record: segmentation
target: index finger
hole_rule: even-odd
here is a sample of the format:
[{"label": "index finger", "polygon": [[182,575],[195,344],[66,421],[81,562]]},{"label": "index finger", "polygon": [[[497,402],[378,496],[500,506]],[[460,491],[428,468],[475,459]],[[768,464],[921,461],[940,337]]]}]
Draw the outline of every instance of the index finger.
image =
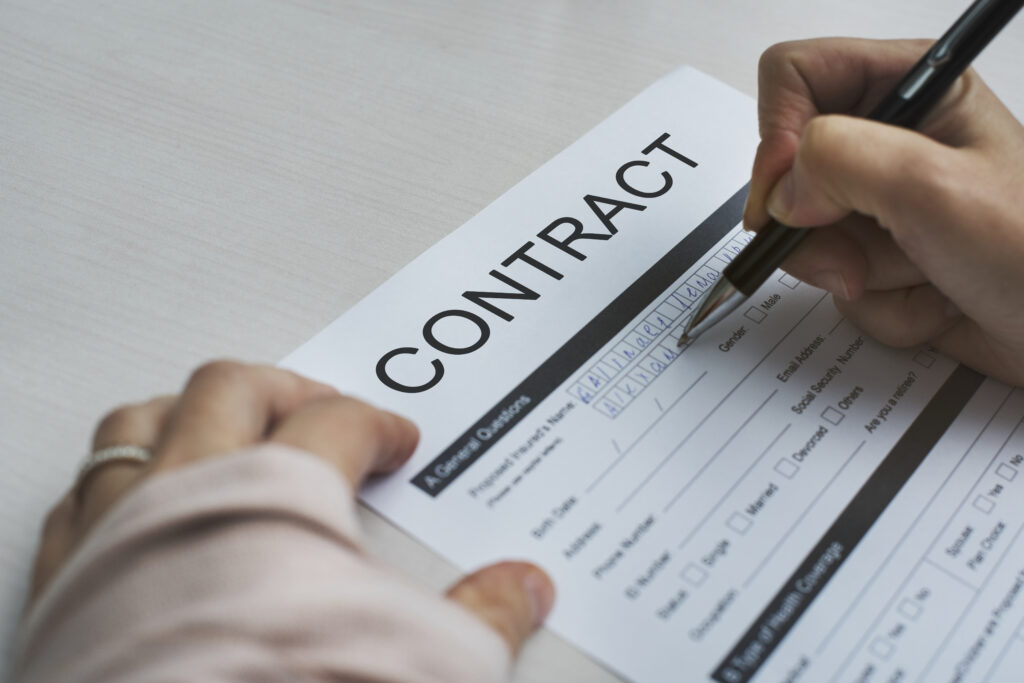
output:
[{"label": "index finger", "polygon": [[276,424],[311,401],[339,395],[332,387],[271,366],[248,365],[226,361],[205,364],[192,375],[155,449],[153,469],[165,469],[262,441]]},{"label": "index finger", "polygon": [[760,134],[764,137],[778,131],[800,132],[808,120],[820,114],[841,113],[864,116],[872,109],[931,45],[930,40],[876,40],[845,38],[825,38],[779,43],[768,48],[761,56],[758,68],[758,105]]},{"label": "index finger", "polygon": [[755,158],[744,222],[745,226],[756,228],[767,222],[768,216],[763,205],[770,190],[793,162],[803,129],[813,117],[826,113],[867,114],[930,46],[930,40],[872,40],[845,38],[825,38],[775,44],[763,53],[759,63],[758,88],[758,111],[761,140]]}]

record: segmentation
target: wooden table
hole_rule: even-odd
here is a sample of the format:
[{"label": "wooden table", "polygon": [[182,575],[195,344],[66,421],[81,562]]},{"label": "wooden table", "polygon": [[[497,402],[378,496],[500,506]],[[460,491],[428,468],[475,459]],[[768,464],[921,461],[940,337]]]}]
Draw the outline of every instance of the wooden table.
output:
[{"label": "wooden table", "polygon": [[[115,404],[175,389],[201,360],[226,356],[273,363],[668,70],[687,62],[754,96],[758,54],[777,40],[839,34],[875,37],[937,36],[965,6],[965,0],[763,1],[638,0],[633,2],[413,0],[179,0],[0,0],[0,378],[0,501],[0,636],[7,662],[42,515],[70,481],[97,418]],[[614,676],[553,635],[544,632],[530,644],[516,672],[516,681],[615,680]],[[455,568],[368,511],[363,516],[375,550],[429,586],[439,588],[456,578]],[[978,61],[977,67],[1020,118],[1024,115],[1019,69],[1024,62],[1024,19],[1017,19]]]}]

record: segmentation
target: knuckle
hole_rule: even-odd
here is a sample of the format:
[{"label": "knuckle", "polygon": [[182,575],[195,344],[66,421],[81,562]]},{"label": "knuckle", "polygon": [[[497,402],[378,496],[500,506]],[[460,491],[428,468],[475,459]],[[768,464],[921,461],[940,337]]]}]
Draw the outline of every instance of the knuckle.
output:
[{"label": "knuckle", "polygon": [[938,197],[946,196],[947,191],[955,189],[960,183],[954,180],[957,173],[953,172],[956,167],[946,159],[934,154],[921,154],[904,159],[900,171],[902,175],[910,180],[909,188],[924,195],[916,198],[931,201]]},{"label": "knuckle", "polygon": [[141,408],[137,405],[126,404],[118,407],[110,411],[100,420],[95,431],[94,440],[98,441],[103,438],[115,435],[130,430],[137,421]]},{"label": "knuckle", "polygon": [[382,441],[387,430],[386,413],[358,399],[344,395],[336,395],[316,399],[307,405],[311,411],[308,418],[314,422],[318,428],[323,428],[340,437],[359,442],[375,442]]},{"label": "knuckle", "polygon": [[765,73],[772,73],[778,66],[789,63],[801,51],[804,41],[783,41],[770,46],[760,55],[758,66],[760,72]]},{"label": "knuckle", "polygon": [[377,442],[384,442],[392,426],[388,414],[360,400],[346,396],[340,396],[327,399],[332,402],[337,413],[344,415],[348,429],[358,434],[360,438]]},{"label": "knuckle", "polygon": [[320,398],[318,401],[331,408],[333,411],[351,416],[359,421],[365,418],[372,418],[374,414],[380,411],[372,406],[356,398],[347,395],[339,394],[339,395]]},{"label": "knuckle", "polygon": [[195,385],[219,384],[239,381],[246,374],[247,366],[236,361],[224,360],[215,360],[203,364],[193,371],[188,383],[190,386]]}]

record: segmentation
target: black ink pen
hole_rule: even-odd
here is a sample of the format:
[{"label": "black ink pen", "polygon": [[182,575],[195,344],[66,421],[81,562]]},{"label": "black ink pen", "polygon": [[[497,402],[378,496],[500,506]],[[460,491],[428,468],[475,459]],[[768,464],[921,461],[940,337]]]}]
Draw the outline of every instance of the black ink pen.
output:
[{"label": "black ink pen", "polygon": [[[915,127],[986,45],[1024,5],[1024,0],[977,0],[925,54],[871,113],[868,119],[909,128]],[[764,227],[724,270],[720,279],[701,299],[696,312],[687,324],[677,346],[688,343],[734,311],[757,290],[807,234],[809,228],[792,228],[772,220]]]}]

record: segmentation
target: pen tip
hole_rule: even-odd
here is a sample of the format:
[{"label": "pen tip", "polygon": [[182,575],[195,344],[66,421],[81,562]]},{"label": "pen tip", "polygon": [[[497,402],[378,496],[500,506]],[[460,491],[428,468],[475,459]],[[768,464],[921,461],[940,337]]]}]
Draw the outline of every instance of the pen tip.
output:
[{"label": "pen tip", "polygon": [[688,333],[683,333],[677,342],[677,348],[681,348],[685,345],[690,341]]}]

